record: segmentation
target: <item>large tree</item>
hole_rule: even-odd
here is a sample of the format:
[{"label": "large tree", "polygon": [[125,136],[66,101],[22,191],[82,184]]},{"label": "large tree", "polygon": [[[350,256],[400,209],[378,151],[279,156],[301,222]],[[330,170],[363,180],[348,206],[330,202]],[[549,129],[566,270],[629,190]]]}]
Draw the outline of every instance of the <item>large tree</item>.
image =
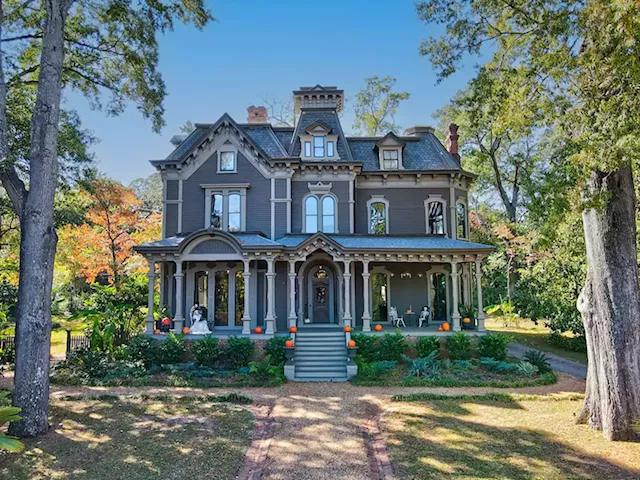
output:
[{"label": "large tree", "polygon": [[381,78],[374,76],[365,79],[365,87],[356,93],[356,102],[354,106],[355,120],[353,128],[370,136],[385,134],[390,131],[399,133],[401,127],[394,122],[394,117],[398,107],[401,103],[409,98],[410,94],[406,92],[394,92],[396,79],[388,76]]},{"label": "large tree", "polygon": [[[164,83],[157,69],[158,57],[157,33],[171,29],[176,19],[202,27],[212,18],[200,0],[122,2],[117,0],[92,0],[77,3],[72,0],[51,0],[44,2],[33,0],[8,0],[1,3],[0,12],[0,179],[20,220],[20,271],[16,334],[17,346],[13,404],[22,409],[23,419],[10,425],[11,434],[22,436],[35,436],[47,430],[51,317],[51,290],[57,237],[53,222],[55,193],[59,175],[58,143],[62,89],[66,86],[77,89],[86,95],[95,106],[113,114],[121,113],[127,101],[133,101],[144,116],[151,119],[155,131],[162,126]],[[31,113],[29,144],[28,169],[22,172],[8,154],[7,102],[12,88],[34,87],[35,103]],[[102,99],[107,92],[111,95],[105,104]]]},{"label": "large tree", "polygon": [[630,440],[633,436],[633,422],[640,417],[640,303],[636,241],[636,200],[633,171],[639,165],[640,96],[637,89],[640,82],[640,4],[633,0],[555,0],[514,0],[432,0],[418,4],[418,13],[426,22],[444,24],[445,34],[423,42],[421,53],[428,56],[442,79],[455,72],[467,54],[490,53],[486,67],[498,71],[521,67],[530,81],[520,87],[526,91],[535,92],[546,100],[545,113],[551,120],[563,122],[567,142],[577,147],[570,159],[580,167],[579,185],[582,193],[582,210],[588,266],[586,282],[580,297],[579,307],[585,324],[589,361],[586,398],[578,419],[603,432],[610,440]]}]

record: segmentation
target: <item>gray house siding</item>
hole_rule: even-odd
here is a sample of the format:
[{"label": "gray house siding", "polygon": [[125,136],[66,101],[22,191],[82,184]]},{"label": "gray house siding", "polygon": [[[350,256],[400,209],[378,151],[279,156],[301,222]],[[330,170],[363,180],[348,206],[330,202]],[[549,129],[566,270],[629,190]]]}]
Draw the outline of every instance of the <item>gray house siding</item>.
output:
[{"label": "gray house siding", "polygon": [[275,198],[280,198],[278,199],[287,198],[286,189],[286,179],[275,179]]},{"label": "gray house siding", "polygon": [[166,200],[178,200],[179,198],[179,181],[177,180],[167,180],[166,183]]},{"label": "gray house siding", "polygon": [[[328,183],[332,184],[331,192],[337,197],[338,201],[337,211],[338,215],[338,229],[339,233],[349,233],[349,181],[336,181],[326,182],[325,180],[324,184]],[[303,230],[302,225],[303,199],[309,192],[308,183],[314,184],[319,183],[316,181],[308,182],[310,181],[292,181],[292,233],[302,233]]]},{"label": "gray house siding", "polygon": [[211,184],[249,183],[251,187],[247,190],[246,205],[247,218],[246,225],[247,231],[258,231],[270,236],[270,201],[271,191],[270,180],[265,178],[239,151],[237,161],[237,174],[217,174],[217,151],[190,177],[183,181],[183,232],[186,233],[195,231],[204,227],[204,216],[205,208],[204,199],[205,193],[200,184]]},{"label": "gray house siding", "polygon": [[275,205],[275,239],[280,238],[286,234],[287,220],[287,204],[282,202],[276,202]]},{"label": "gray house siding", "polygon": [[[406,189],[400,188],[381,188],[379,189],[356,189],[356,225],[355,232],[361,234],[368,234],[368,218],[367,203],[373,195],[383,195],[389,203],[389,234],[426,234],[426,219],[424,201],[430,195],[442,195],[448,204],[450,194],[449,189],[435,188],[410,188]],[[446,208],[445,215],[449,230],[450,221],[448,208]]]},{"label": "gray house siding", "polygon": [[166,210],[165,215],[165,231],[166,237],[170,237],[178,233],[178,204],[169,204],[165,206]]}]

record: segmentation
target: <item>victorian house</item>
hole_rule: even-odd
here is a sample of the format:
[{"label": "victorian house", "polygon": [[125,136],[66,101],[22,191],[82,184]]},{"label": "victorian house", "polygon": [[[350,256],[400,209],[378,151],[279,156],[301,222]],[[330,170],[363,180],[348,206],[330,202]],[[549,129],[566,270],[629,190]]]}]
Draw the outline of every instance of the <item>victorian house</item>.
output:
[{"label": "victorian house", "polygon": [[[135,248],[148,258],[150,267],[148,333],[154,333],[153,282],[160,281],[161,302],[172,319],[172,328],[179,332],[191,325],[193,305],[198,305],[211,331],[217,335],[252,335],[259,326],[267,337],[297,325],[299,332],[320,332],[317,343],[327,339],[333,332],[344,341],[343,325],[369,333],[377,323],[388,325],[396,311],[412,334],[432,334],[446,320],[455,332],[463,327],[459,305],[477,309],[472,328],[484,331],[481,282],[481,263],[493,247],[470,242],[467,193],[475,175],[461,169],[456,125],[449,126],[445,149],[430,127],[418,126],[408,128],[401,137],[391,132],[381,137],[349,137],[344,134],[339,117],[344,96],[343,90],[318,85],[294,91],[296,127],[280,127],[269,124],[265,107],[249,107],[247,123],[240,123],[226,114],[212,124],[196,124],[196,129],[185,138],[174,138],[175,149],[166,159],[150,161],[163,178],[163,239]],[[418,316],[426,307],[429,314],[420,329]]]}]

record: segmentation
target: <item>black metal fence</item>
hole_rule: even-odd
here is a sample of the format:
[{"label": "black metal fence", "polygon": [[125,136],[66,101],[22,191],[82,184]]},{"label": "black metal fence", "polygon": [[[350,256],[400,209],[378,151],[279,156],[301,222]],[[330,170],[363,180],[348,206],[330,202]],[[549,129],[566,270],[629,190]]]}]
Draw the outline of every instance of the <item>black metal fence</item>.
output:
[{"label": "black metal fence", "polygon": [[0,350],[6,350],[10,348],[15,348],[15,337],[13,336],[1,336],[0,339]]},{"label": "black metal fence", "polygon": [[66,331],[67,335],[66,340],[66,352],[67,354],[75,350],[86,348],[90,347],[90,338],[83,334],[81,335],[72,335],[71,330],[67,329]]}]

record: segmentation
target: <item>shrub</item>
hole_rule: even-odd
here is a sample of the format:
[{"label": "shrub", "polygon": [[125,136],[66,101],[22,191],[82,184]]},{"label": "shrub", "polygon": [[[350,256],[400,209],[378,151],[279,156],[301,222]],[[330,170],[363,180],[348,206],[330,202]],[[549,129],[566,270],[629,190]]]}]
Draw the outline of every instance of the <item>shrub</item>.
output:
[{"label": "shrub", "polygon": [[419,337],[417,341],[415,346],[417,353],[418,357],[425,357],[429,356],[432,352],[436,352],[436,357],[439,356],[440,342],[438,337],[432,336],[425,336],[423,337]]},{"label": "shrub", "polygon": [[504,361],[497,360],[490,358],[483,357],[479,359],[479,365],[484,369],[488,371],[501,374],[514,373],[518,371],[518,364],[509,363]]},{"label": "shrub", "polygon": [[237,368],[249,366],[249,363],[254,355],[255,347],[254,343],[248,338],[240,338],[232,335],[228,340],[224,351],[227,356],[229,361],[234,368]]},{"label": "shrub", "polygon": [[535,366],[528,362],[521,362],[518,364],[516,364],[516,372],[520,375],[527,377],[532,377],[539,372],[537,365]]},{"label": "shrub", "polygon": [[370,380],[377,380],[381,378],[397,365],[397,361],[379,361],[371,363],[365,362],[362,357],[358,355],[354,360],[358,367],[358,375],[359,379]]},{"label": "shrub", "polygon": [[409,365],[409,377],[426,378],[433,379],[438,377],[440,372],[441,363],[436,356],[436,352],[431,352],[428,356],[421,358],[411,359],[405,355],[403,358]]},{"label": "shrub", "polygon": [[284,350],[285,344],[289,337],[282,336],[277,337],[273,337],[268,340],[265,348],[266,354],[270,356],[271,360],[274,365],[280,365],[286,363],[286,358]]},{"label": "shrub", "polygon": [[479,340],[476,350],[479,357],[492,358],[498,360],[505,360],[507,356],[507,346],[511,340],[509,336],[498,333],[482,336]]},{"label": "shrub", "polygon": [[469,335],[463,332],[458,332],[451,336],[447,337],[446,342],[447,348],[449,352],[449,358],[452,360],[465,360],[471,358],[471,341]]},{"label": "shrub", "polygon": [[194,361],[199,365],[213,365],[217,361],[221,351],[221,349],[218,338],[208,336],[201,339],[199,339],[193,342],[191,347]]},{"label": "shrub", "polygon": [[371,363],[377,360],[378,350],[378,337],[373,335],[369,335],[362,333],[358,334],[353,334],[351,339],[355,341],[358,348],[357,352],[364,362]]},{"label": "shrub", "polygon": [[165,364],[171,364],[180,363],[183,359],[184,356],[187,351],[187,345],[184,336],[180,334],[169,333],[166,339],[160,344],[160,363]]},{"label": "shrub", "polygon": [[376,357],[376,360],[387,361],[397,361],[401,359],[406,347],[405,337],[398,328],[394,334],[385,333],[384,335],[380,340]]},{"label": "shrub", "polygon": [[9,344],[4,349],[0,349],[0,365],[11,365],[15,364],[15,344]]},{"label": "shrub", "polygon": [[269,354],[261,361],[253,361],[249,363],[250,369],[250,374],[256,384],[260,386],[271,385],[275,383],[282,383],[283,370],[281,365],[272,365],[273,360]]},{"label": "shrub", "polygon": [[537,367],[540,373],[544,373],[551,372],[552,369],[549,363],[548,358],[546,354],[540,351],[536,350],[529,350],[525,353],[524,357],[527,362]]},{"label": "shrub", "polygon": [[159,362],[160,348],[160,343],[146,335],[142,334],[130,338],[126,347],[127,353],[130,360],[142,362],[146,369]]},{"label": "shrub", "polygon": [[556,331],[553,331],[549,336],[547,340],[549,344],[568,350],[577,352],[586,353],[587,351],[586,343],[586,339],[584,336],[580,335],[572,337],[567,337]]}]

